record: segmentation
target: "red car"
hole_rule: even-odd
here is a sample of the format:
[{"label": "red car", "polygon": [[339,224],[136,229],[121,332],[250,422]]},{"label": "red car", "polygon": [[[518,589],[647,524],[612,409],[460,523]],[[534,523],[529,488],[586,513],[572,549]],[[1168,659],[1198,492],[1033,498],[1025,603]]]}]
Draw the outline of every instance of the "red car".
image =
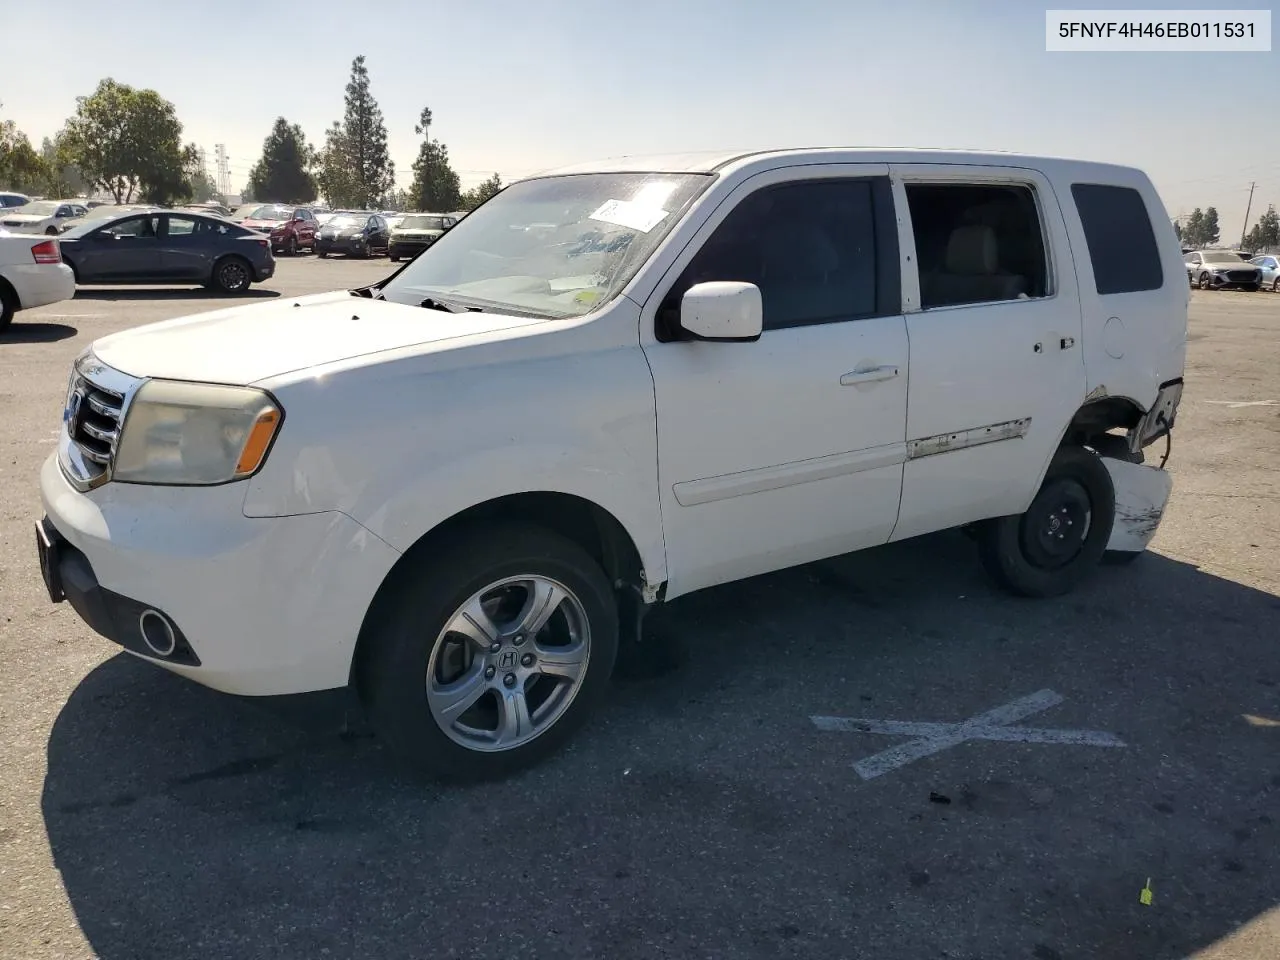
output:
[{"label": "red car", "polygon": [[269,234],[272,252],[291,256],[297,254],[302,247],[315,252],[318,224],[312,209],[276,204],[264,204],[251,209],[242,214],[238,211],[237,223],[246,228]]}]

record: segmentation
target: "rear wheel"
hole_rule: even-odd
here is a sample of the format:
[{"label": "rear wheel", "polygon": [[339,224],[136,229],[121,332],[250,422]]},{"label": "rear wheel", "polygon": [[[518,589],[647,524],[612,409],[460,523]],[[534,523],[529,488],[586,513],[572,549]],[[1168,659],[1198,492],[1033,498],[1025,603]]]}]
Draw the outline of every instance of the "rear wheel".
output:
[{"label": "rear wheel", "polygon": [[249,263],[238,256],[230,256],[218,261],[214,268],[211,286],[223,293],[241,293],[247,291],[252,281],[252,275]]},{"label": "rear wheel", "polygon": [[321,249],[317,247],[316,252],[318,258],[327,258],[328,254],[327,250]]},{"label": "rear wheel", "polygon": [[1105,553],[1114,522],[1115,496],[1110,474],[1098,455],[1081,447],[1064,447],[1056,454],[1037,495],[1025,513],[984,521],[979,527],[979,555],[984,568],[1002,587],[1016,594],[1031,597],[1049,597],[1067,593],[1099,563]]},{"label": "rear wheel", "polygon": [[473,531],[431,551],[400,576],[384,604],[374,611],[357,668],[357,683],[375,730],[408,760],[434,774],[454,779],[480,779],[503,775],[546,757],[568,738],[606,689],[618,649],[618,613],[609,582],[595,560],[574,542],[539,527],[513,526]]},{"label": "rear wheel", "polygon": [[50,226],[45,231],[45,235],[51,236],[55,236],[59,235],[59,231],[56,227]]},{"label": "rear wheel", "polygon": [[18,299],[15,292],[5,283],[0,283],[0,331],[4,331],[12,322],[18,308]]}]

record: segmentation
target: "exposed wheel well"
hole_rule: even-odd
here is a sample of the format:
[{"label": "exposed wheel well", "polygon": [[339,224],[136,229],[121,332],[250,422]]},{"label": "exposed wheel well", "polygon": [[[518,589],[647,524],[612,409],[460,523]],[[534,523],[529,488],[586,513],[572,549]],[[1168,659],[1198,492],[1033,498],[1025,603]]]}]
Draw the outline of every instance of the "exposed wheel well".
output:
[{"label": "exposed wheel well", "polygon": [[1088,402],[1076,412],[1065,432],[1062,443],[1068,446],[1092,446],[1102,436],[1116,430],[1128,431],[1139,423],[1143,415],[1142,409],[1133,401],[1122,397],[1107,397]]},{"label": "exposed wheel well", "polygon": [[387,575],[366,612],[352,659],[352,681],[356,680],[363,650],[368,648],[366,638],[382,607],[396,592],[422,556],[478,529],[507,521],[531,523],[544,527],[572,540],[587,551],[598,562],[613,586],[624,595],[637,593],[642,583],[642,562],[635,544],[623,526],[612,514],[590,501],[568,494],[549,492],[532,492],[505,496],[476,505],[453,516],[419,538],[403,555]]}]

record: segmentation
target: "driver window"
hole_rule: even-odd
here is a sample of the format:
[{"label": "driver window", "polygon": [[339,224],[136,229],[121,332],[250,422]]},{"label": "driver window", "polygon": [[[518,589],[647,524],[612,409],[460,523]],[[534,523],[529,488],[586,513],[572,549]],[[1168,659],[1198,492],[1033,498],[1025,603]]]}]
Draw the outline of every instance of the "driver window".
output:
[{"label": "driver window", "polygon": [[658,340],[675,339],[674,324],[684,292],[698,283],[713,281],[747,281],[761,288],[764,331],[810,324],[850,320],[877,315],[877,260],[873,184],[869,179],[853,180],[816,180],[763,188],[743,199],[714,231],[668,293],[658,314]]},{"label": "driver window", "polygon": [[156,236],[158,216],[144,216],[123,221],[103,229],[102,234],[120,237],[135,237],[139,238]]}]

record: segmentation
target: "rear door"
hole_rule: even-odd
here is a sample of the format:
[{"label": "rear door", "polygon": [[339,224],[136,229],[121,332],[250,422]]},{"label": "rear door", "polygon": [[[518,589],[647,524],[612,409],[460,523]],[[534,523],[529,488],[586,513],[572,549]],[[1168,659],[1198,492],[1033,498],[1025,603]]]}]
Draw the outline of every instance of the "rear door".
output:
[{"label": "rear door", "polygon": [[210,247],[210,232],[211,222],[197,217],[173,214],[163,217],[165,245],[163,252],[165,274],[169,279],[199,282],[209,279],[211,268]]},{"label": "rear door", "polygon": [[904,470],[901,511],[892,539],[898,540],[988,517],[1019,513],[1027,508],[1063,432],[1086,393],[1078,293],[1064,221],[1050,184],[1039,172],[1027,169],[919,164],[893,169],[904,240],[916,269],[907,271],[907,326],[910,342],[911,380],[906,429],[908,457]]}]

